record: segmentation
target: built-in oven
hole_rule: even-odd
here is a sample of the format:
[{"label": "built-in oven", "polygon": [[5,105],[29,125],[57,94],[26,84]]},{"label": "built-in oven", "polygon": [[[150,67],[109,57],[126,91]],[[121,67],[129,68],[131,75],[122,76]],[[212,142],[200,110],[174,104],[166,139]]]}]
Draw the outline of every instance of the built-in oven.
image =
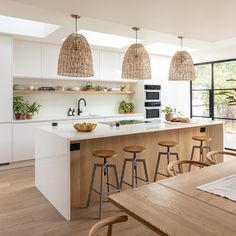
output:
[{"label": "built-in oven", "polygon": [[144,103],[145,113],[145,118],[148,119],[159,119],[161,116],[161,86],[159,85],[144,85],[145,99]]},{"label": "built-in oven", "polygon": [[145,96],[145,100],[148,101],[160,101],[161,99],[161,94],[160,89],[161,89],[160,85],[146,85],[144,86]]},{"label": "built-in oven", "polygon": [[161,102],[159,101],[153,101],[151,102],[145,102],[145,107],[146,119],[153,119],[160,118],[161,112]]}]

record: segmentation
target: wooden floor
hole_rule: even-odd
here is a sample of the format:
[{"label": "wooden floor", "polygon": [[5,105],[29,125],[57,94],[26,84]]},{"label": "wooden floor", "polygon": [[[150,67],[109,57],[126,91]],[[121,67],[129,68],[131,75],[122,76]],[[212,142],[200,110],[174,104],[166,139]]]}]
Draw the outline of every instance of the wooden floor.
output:
[{"label": "wooden floor", "polygon": [[[74,220],[67,222],[41,194],[34,186],[34,167],[26,167],[22,168],[0,171],[0,235],[3,236],[78,236],[86,236],[91,226],[97,222],[98,204],[88,209],[81,209],[73,215]],[[129,217],[129,222],[114,226],[114,236],[149,236],[156,235],[143,225]],[[104,218],[122,214],[119,210],[109,203],[104,203]],[[100,235],[106,235],[103,231]]]}]

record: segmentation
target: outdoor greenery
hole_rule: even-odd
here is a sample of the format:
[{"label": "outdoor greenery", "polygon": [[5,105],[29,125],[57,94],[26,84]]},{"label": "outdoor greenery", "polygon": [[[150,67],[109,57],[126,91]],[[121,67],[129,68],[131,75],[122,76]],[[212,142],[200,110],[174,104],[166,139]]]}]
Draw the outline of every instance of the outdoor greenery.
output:
[{"label": "outdoor greenery", "polygon": [[[230,61],[232,62],[215,63],[213,69],[214,67],[214,113],[215,117],[225,118],[229,118],[236,119],[236,61]],[[209,116],[209,91],[211,88],[212,64],[204,64],[195,66],[196,79],[193,83],[193,115]],[[228,120],[225,127],[230,126],[228,130],[236,132],[236,127],[234,127],[232,121]],[[194,91],[199,89],[202,91]]]}]

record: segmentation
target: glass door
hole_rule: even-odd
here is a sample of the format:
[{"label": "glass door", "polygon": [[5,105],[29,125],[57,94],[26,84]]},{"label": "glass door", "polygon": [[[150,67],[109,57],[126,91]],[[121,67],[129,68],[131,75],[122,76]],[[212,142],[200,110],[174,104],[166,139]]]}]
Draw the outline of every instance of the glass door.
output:
[{"label": "glass door", "polygon": [[196,78],[191,84],[192,95],[191,104],[191,116],[198,117],[208,118],[212,117],[212,106],[211,108],[212,100],[212,85],[211,81],[212,75],[212,68],[211,64],[202,64],[204,65],[199,65],[195,66],[195,70]]}]

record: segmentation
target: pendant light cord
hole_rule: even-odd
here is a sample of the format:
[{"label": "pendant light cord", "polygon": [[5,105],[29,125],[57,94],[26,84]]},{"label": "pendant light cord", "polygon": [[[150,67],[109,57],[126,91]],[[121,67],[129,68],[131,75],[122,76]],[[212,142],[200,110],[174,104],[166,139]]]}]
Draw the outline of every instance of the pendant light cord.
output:
[{"label": "pendant light cord", "polygon": [[182,54],[182,48],[183,40],[183,36],[178,36],[179,40],[180,38],[181,49],[181,53],[180,51],[181,57],[181,63],[183,63]]},{"label": "pendant light cord", "polygon": [[138,43],[137,38],[137,34],[138,30],[141,30],[137,27],[132,27],[133,31],[134,29],[136,33],[135,34],[136,41],[134,42],[136,42],[136,46],[135,49],[136,53],[135,57],[137,58],[138,57],[137,44]]}]

